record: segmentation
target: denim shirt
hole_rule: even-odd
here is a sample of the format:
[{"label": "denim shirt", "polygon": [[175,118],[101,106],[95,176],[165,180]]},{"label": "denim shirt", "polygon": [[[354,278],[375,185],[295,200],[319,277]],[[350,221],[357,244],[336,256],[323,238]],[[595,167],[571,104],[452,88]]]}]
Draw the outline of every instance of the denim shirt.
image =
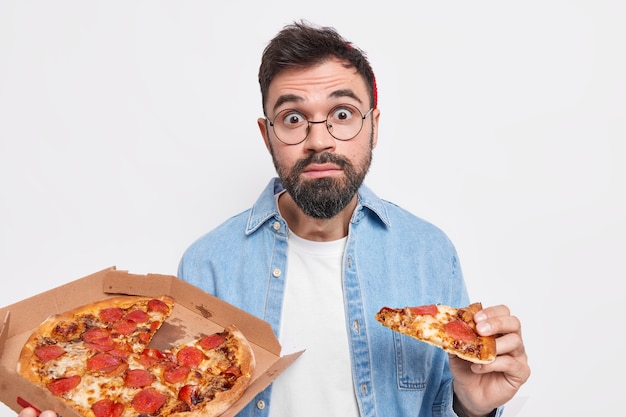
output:
[{"label": "denim shirt", "polygon": [[[383,306],[400,307],[439,303],[454,306],[468,305],[469,301],[456,252],[451,242],[441,230],[396,205],[378,197],[364,184],[358,191],[358,202],[351,219],[343,261],[343,285],[345,313],[356,397],[361,416],[389,417],[394,416],[457,416],[452,409],[452,381],[447,354],[441,350],[390,330],[376,321],[375,315]],[[278,211],[275,194],[285,189],[279,179],[273,178],[252,208],[234,216],[196,241],[185,251],[179,266],[178,277],[268,322],[278,337],[287,270],[287,224]],[[270,409],[270,385],[243,409],[237,416],[267,417]]]}]

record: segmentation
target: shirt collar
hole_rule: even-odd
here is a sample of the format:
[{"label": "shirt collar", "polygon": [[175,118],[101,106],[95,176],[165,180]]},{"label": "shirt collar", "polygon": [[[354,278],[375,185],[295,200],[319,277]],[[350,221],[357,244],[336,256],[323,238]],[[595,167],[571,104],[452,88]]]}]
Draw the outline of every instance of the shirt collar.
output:
[{"label": "shirt collar", "polygon": [[[246,234],[251,234],[270,218],[274,217],[284,221],[280,216],[275,196],[286,189],[278,177],[272,178],[257,200],[251,208],[246,228]],[[378,197],[378,196],[364,184],[359,188],[358,195],[358,203],[352,218],[353,223],[358,222],[365,213],[364,207],[375,215],[387,226],[392,226],[383,200]]]}]

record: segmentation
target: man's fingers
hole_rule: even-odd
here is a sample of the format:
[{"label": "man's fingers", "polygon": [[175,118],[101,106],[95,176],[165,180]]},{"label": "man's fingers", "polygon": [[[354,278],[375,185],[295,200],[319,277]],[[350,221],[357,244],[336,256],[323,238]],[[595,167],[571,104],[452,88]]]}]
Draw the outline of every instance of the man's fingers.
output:
[{"label": "man's fingers", "polygon": [[30,407],[27,407],[20,411],[19,416],[20,417],[37,417],[38,415],[37,411],[34,409]]},{"label": "man's fingers", "polygon": [[56,413],[54,411],[48,410],[43,411],[39,414],[35,409],[31,407],[27,407],[20,411],[18,417],[38,417],[36,416],[43,417],[58,417]]},{"label": "man's fingers", "polygon": [[476,328],[479,334],[486,336],[511,333],[516,333],[521,334],[521,321],[515,316],[510,315],[510,310],[505,305],[500,305],[501,306],[488,307],[477,313],[474,318],[476,322]]}]

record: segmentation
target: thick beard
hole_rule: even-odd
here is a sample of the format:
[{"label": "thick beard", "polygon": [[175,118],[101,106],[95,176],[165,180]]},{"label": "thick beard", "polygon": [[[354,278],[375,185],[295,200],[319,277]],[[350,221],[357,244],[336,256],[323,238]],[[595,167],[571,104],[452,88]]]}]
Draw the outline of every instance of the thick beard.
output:
[{"label": "thick beard", "polygon": [[[355,167],[349,160],[338,155],[326,152],[317,154],[313,154],[306,158],[298,161],[290,171],[279,165],[274,157],[274,163],[278,174],[285,187],[297,205],[306,215],[318,219],[331,219],[344,209],[354,197],[363,182],[371,163],[372,155],[371,147],[368,157],[359,167]],[[312,163],[329,163],[333,163],[343,169],[346,178],[327,177],[309,180],[301,180],[301,172]]]}]

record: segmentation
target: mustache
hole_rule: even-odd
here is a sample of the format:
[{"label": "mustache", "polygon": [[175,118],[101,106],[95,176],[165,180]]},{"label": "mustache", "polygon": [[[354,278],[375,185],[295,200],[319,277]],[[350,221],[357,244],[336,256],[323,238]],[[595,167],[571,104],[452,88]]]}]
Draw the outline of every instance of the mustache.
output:
[{"label": "mustache", "polygon": [[293,170],[295,172],[299,172],[303,171],[306,167],[312,164],[316,164],[331,163],[335,164],[341,168],[348,166],[350,166],[350,162],[345,158],[338,155],[327,152],[319,153],[312,154],[306,158],[300,160],[295,163]]}]

